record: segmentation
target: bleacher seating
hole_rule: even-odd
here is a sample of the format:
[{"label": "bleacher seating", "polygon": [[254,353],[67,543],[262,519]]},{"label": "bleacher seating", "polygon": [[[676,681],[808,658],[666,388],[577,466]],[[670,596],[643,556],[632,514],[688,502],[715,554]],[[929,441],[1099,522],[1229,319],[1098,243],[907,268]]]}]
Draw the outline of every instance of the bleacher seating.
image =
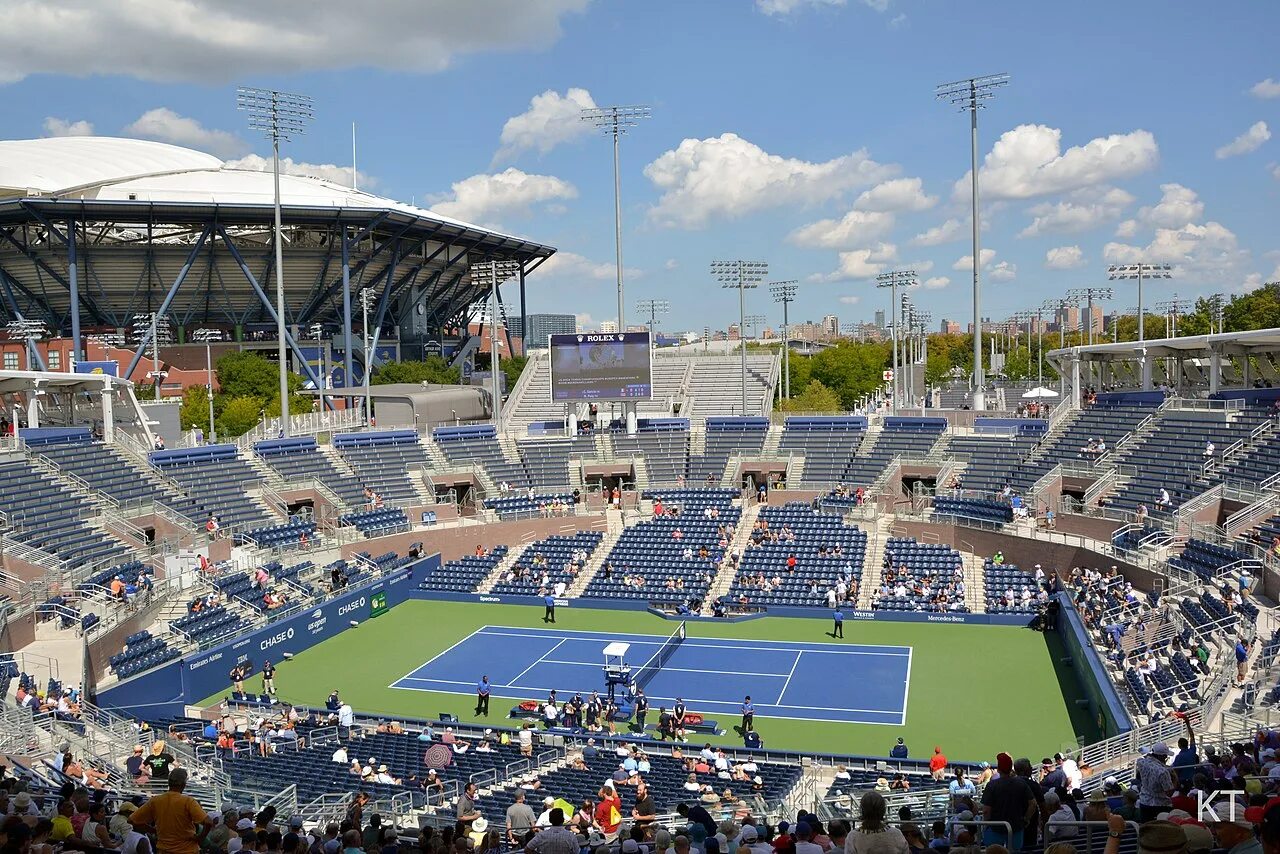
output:
[{"label": "bleacher seating", "polygon": [[865,435],[867,424],[866,418],[861,416],[786,417],[779,447],[781,454],[795,452],[804,455],[804,465],[799,483],[791,487],[826,488],[847,481],[846,473]]},{"label": "bleacher seating", "polygon": [[1251,560],[1251,555],[1221,545],[1197,539],[1192,539],[1187,542],[1182,554],[1170,557],[1168,562],[1170,566],[1193,574],[1203,581],[1210,582],[1218,576],[1223,568],[1244,560]]},{"label": "bleacher seating", "polygon": [[127,678],[181,656],[181,650],[170,646],[163,638],[153,636],[147,631],[143,630],[127,638],[124,651],[111,656],[108,663],[119,679]]},{"label": "bleacher seating", "polygon": [[288,523],[249,530],[244,537],[261,548],[279,549],[301,545],[304,535],[310,545],[315,545],[316,527],[315,522],[297,517],[291,517]]},{"label": "bleacher seating", "polygon": [[552,494],[530,494],[523,493],[502,495],[484,499],[485,508],[494,511],[500,519],[529,518],[552,515],[572,515],[575,506],[573,495],[568,493]]},{"label": "bleacher seating", "polygon": [[[545,591],[553,591],[558,583],[563,583],[566,589],[572,585],[577,572],[583,568],[603,538],[603,533],[598,531],[581,531],[571,536],[557,535],[530,544],[515,561],[505,577],[493,588],[493,593],[503,595],[545,595]],[[574,554],[582,558],[581,565],[575,565]]]},{"label": "bleacher seating", "polygon": [[[717,569],[728,539],[720,530],[737,523],[741,512],[731,503],[737,491],[725,489],[672,489],[651,491],[644,496],[662,501],[665,514],[632,526],[625,530],[584,592],[584,597],[647,599],[653,601],[674,602],[704,598]],[[674,516],[667,511],[678,506],[680,513]],[[709,519],[707,509],[719,515]],[[707,556],[699,556],[704,548]]]},{"label": "bleacher seating", "polygon": [[103,563],[124,554],[126,550],[123,544],[91,525],[85,518],[93,508],[78,496],[66,489],[49,475],[18,454],[0,459],[0,510],[4,513],[9,534],[19,541],[41,549],[74,566]]},{"label": "bleacher seating", "polygon": [[734,455],[758,456],[764,444],[769,425],[769,419],[764,417],[707,418],[705,424],[705,453],[689,459],[689,479],[692,484],[704,484],[709,477],[715,478],[717,484],[724,473],[730,457]]},{"label": "bleacher seating", "polygon": [[[995,494],[1011,483],[1013,473],[1021,461],[1038,445],[1042,438],[1042,430],[1024,430],[1020,428],[1006,435],[952,435],[948,445],[948,455],[964,461],[965,467],[957,487],[981,493]],[[951,484],[938,484],[939,488],[949,488]]]},{"label": "bleacher seating", "polygon": [[354,526],[367,537],[383,536],[410,530],[411,524],[405,512],[397,508],[383,508],[345,514],[340,517],[340,524]]},{"label": "bleacher seating", "polygon": [[871,486],[894,457],[900,456],[917,458],[926,456],[945,430],[947,422],[944,418],[894,417],[885,417],[883,428],[866,454],[858,456],[845,472],[844,481],[851,488]]},{"label": "bleacher seating", "polygon": [[538,493],[567,493],[579,479],[570,472],[570,458],[593,457],[596,453],[594,437],[586,435],[571,438],[555,437],[519,442],[519,449],[528,477],[529,485]]},{"label": "bleacher seating", "polygon": [[1067,462],[1081,464],[1090,462],[1090,458],[1081,451],[1092,439],[1104,442],[1109,453],[1122,440],[1141,425],[1144,420],[1155,413],[1155,404],[1138,402],[1120,403],[1100,402],[1091,407],[1078,410],[1067,416],[1051,437],[1047,437],[1022,464],[1009,474],[1009,485],[1017,492],[1025,494],[1036,481],[1057,464]]},{"label": "bleacher seating", "polygon": [[432,435],[433,440],[449,462],[460,465],[480,465],[496,486],[506,484],[513,490],[527,490],[531,485],[529,474],[520,459],[512,460],[507,459],[499,442],[493,425],[468,425],[453,427],[436,427]]},{"label": "bleacher seating", "polygon": [[1013,510],[1010,502],[997,498],[980,498],[971,496],[938,494],[933,501],[933,514],[935,518],[961,517],[1001,525],[1013,521]]},{"label": "bleacher seating", "polygon": [[286,481],[309,478],[318,481],[351,507],[357,507],[366,503],[362,493],[363,485],[350,476],[345,474],[321,451],[314,437],[296,437],[285,439],[264,440],[254,444],[254,453]]},{"label": "bleacher seating", "polygon": [[1046,599],[1037,587],[1033,575],[1012,564],[997,565],[988,557],[984,562],[984,585],[986,597],[986,608],[989,613],[1034,613],[1040,603]]},{"label": "bleacher seating", "polygon": [[773,355],[748,353],[746,357],[747,412],[742,411],[742,383],[741,364],[737,355],[727,358],[702,358],[693,360],[689,391],[693,406],[690,417],[700,419],[731,415],[760,415],[769,411],[773,389],[770,378],[777,357]]},{"label": "bleacher seating", "polygon": [[[630,455],[642,456],[645,460],[650,484],[657,486],[675,486],[688,477],[689,451],[689,424],[687,419],[653,419],[640,423],[636,435],[628,435],[621,431],[615,431],[611,437],[616,456],[623,457]],[[720,481],[718,473],[708,486],[718,486]]]},{"label": "bleacher seating", "polygon": [[309,591],[298,582],[299,574],[313,566],[309,561],[285,567],[277,560],[262,565],[261,569],[266,571],[268,578],[265,588],[254,580],[254,573],[232,572],[225,573],[214,580],[214,585],[224,597],[237,599],[259,611],[268,611],[265,596],[268,590],[275,590],[284,594],[288,598],[295,598]]},{"label": "bleacher seating", "polygon": [[189,614],[170,622],[170,628],[199,646],[204,646],[237,633],[246,625],[239,613],[222,605],[216,606]]},{"label": "bleacher seating", "polygon": [[123,506],[140,505],[150,502],[159,502],[172,507],[183,501],[178,494],[145,471],[124,453],[114,446],[92,441],[87,427],[75,430],[62,429],[46,434],[42,431],[35,436],[24,439],[33,450],[59,468],[80,478],[95,490],[104,494]]},{"label": "bleacher seating", "polygon": [[271,527],[277,521],[262,504],[249,496],[248,492],[262,481],[261,475],[246,461],[238,456],[236,445],[211,445],[202,447],[151,452],[150,457],[151,464],[164,475],[180,485],[185,496],[175,509],[202,527],[212,514],[217,517],[221,530],[251,530]]},{"label": "bleacher seating", "polygon": [[470,555],[444,563],[419,584],[420,589],[439,591],[472,592],[492,572],[509,551],[506,545],[496,547],[484,555]]},{"label": "bleacher seating", "polygon": [[387,506],[403,506],[417,503],[420,499],[409,474],[411,469],[426,470],[429,466],[426,451],[420,443],[416,432],[412,430],[392,430],[388,431],[366,431],[334,435],[333,446],[357,475],[361,491],[367,487],[376,492]]},{"label": "bleacher seating", "polygon": [[[813,512],[807,504],[794,502],[778,506],[769,506],[762,509],[758,518],[767,523],[769,532],[781,535],[784,530],[795,536],[793,540],[766,541],[761,531],[761,545],[748,545],[743,554],[737,574],[726,597],[728,601],[741,604],[826,607],[829,593],[843,578],[847,591],[855,594],[861,581],[867,545],[867,534],[859,528],[843,524],[839,515]],[[797,559],[794,571],[788,571],[787,560],[793,553]]]},{"label": "bleacher seating", "polygon": [[[963,585],[963,562],[959,552],[947,545],[932,543],[920,543],[911,538],[890,537],[885,544],[885,572],[881,587],[873,596],[873,608],[879,610],[935,611],[965,612]],[[890,570],[897,575],[893,581],[889,581]]]}]

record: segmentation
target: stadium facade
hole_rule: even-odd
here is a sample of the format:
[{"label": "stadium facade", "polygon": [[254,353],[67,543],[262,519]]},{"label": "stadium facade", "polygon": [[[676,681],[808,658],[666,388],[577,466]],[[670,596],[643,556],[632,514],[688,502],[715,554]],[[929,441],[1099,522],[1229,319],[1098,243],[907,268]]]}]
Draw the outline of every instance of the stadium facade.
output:
[{"label": "stadium facade", "polygon": [[[71,338],[73,353],[83,360],[85,337],[126,333],[136,314],[168,314],[180,344],[197,328],[217,328],[235,340],[275,338],[272,174],[231,168],[212,155],[158,142],[98,137],[69,137],[0,142],[0,312],[6,320],[41,320],[52,334]],[[403,357],[437,352],[457,359],[476,346],[468,329],[472,308],[490,290],[487,281],[473,281],[469,271],[474,261],[515,261],[520,273],[506,285],[518,289],[521,315],[525,313],[525,279],[555,252],[554,248],[318,178],[281,175],[285,308],[293,366],[314,382],[316,373],[298,342],[315,339],[316,325],[342,355],[332,385],[341,386],[340,377],[358,376],[360,291],[370,290],[369,316],[374,340],[397,337]],[[133,366],[142,358],[145,341],[133,351]]]}]

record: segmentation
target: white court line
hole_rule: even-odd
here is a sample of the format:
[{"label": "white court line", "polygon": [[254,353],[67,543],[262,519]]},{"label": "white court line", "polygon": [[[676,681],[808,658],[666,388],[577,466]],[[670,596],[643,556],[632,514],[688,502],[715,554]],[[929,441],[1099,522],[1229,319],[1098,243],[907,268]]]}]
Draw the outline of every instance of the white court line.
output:
[{"label": "white court line", "polygon": [[912,660],[911,647],[909,650],[905,680],[904,692],[902,699],[902,706],[901,725],[905,725],[907,717],[908,702],[910,686],[910,680]]},{"label": "white court line", "polygon": [[[827,655],[910,657],[910,647],[886,647],[889,648],[907,650],[907,652],[881,652],[842,648],[838,651],[821,649],[798,649],[794,647],[772,647],[750,646],[740,642],[732,644],[704,644],[690,638],[681,643],[680,648],[693,648],[735,651],[756,651],[790,653],[805,652]],[[542,637],[539,633],[531,634],[515,631],[492,631],[483,633],[484,636],[528,637]],[[602,633],[594,633],[615,637],[654,637],[655,641],[630,641],[634,644],[650,644],[659,646],[666,640],[653,636],[639,636]],[[568,637],[563,640],[591,640],[588,638]]]},{"label": "white court line", "polygon": [[[735,676],[771,678],[785,678],[789,674],[730,671],[716,670],[715,674]],[[595,662],[569,661],[546,659],[542,663],[589,667],[600,669],[602,664]],[[708,671],[704,668],[681,668],[665,666],[660,668],[661,672],[686,672],[697,673],[706,675]]]},{"label": "white court line", "polygon": [[[538,634],[566,631],[573,635],[599,635],[614,638],[653,638],[652,643],[660,644],[665,642],[669,636],[572,629],[564,630],[534,627],[513,627],[485,625],[476,631],[477,634],[498,634],[528,632]],[[831,653],[862,654],[902,655],[906,653],[876,653],[858,649],[858,647],[872,647],[895,650],[911,650],[908,646],[881,644],[849,644],[801,641],[775,641],[781,644],[790,644],[794,647],[802,647],[802,651],[827,651],[812,648],[823,647],[832,647]],[[690,638],[681,645],[687,645],[692,641],[708,641],[702,645],[730,649],[740,649],[740,641],[733,638],[719,638],[711,636],[699,636]],[[490,632],[487,629],[504,630]],[[793,647],[784,651],[795,651]],[[722,643],[711,643],[718,640]]]},{"label": "white court line", "polygon": [[[420,664],[396,681],[397,682],[410,677],[415,673],[434,662],[434,661],[447,654],[481,632],[482,631],[478,629],[440,652],[428,660]],[[387,687],[394,687],[394,682],[392,685]]]},{"label": "white court line", "polygon": [[778,701],[780,704],[784,697],[788,686],[798,666],[800,660],[804,653],[803,651],[797,652],[797,653],[790,672],[787,676],[786,680],[778,697]]},{"label": "white court line", "polygon": [[561,640],[550,649],[522,671],[515,677],[510,682],[507,687],[515,687],[513,683],[517,683],[522,677],[539,664],[544,662],[546,658],[554,652],[570,639],[566,638]]},{"label": "white court line", "polygon": [[[806,711],[852,712],[870,714],[888,715],[897,714],[892,710],[877,710],[842,707],[824,707],[783,704],[761,704],[767,709],[790,709]],[[737,707],[737,703],[721,700],[685,698],[686,705],[700,704],[707,706],[718,706],[733,710]],[[416,681],[447,685],[470,686],[474,683],[456,680],[430,679],[419,677],[406,677],[404,681]],[[494,688],[528,692],[550,692],[551,688],[532,686],[493,685]],[[660,701],[673,702],[675,698],[665,697],[649,697],[650,701]],[[405,690],[430,690],[421,688],[401,688]],[[566,688],[556,689],[563,692]],[[850,722],[844,719],[840,722]]]}]

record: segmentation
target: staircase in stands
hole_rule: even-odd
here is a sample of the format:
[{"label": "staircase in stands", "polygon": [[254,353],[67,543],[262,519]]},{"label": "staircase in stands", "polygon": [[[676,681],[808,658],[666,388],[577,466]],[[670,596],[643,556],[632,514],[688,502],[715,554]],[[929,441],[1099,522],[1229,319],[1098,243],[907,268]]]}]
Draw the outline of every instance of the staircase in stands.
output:
[{"label": "staircase in stands", "polygon": [[985,613],[985,586],[984,559],[975,554],[962,551],[961,555],[965,588],[965,604],[971,613]]},{"label": "staircase in stands", "polygon": [[502,579],[508,571],[532,544],[532,541],[508,548],[507,552],[487,577],[479,583],[475,591],[476,593],[485,594],[490,593],[493,589]]},{"label": "staircase in stands", "polygon": [[879,588],[883,575],[883,565],[886,541],[892,534],[892,517],[882,516],[876,520],[873,528],[867,532],[869,537],[855,609],[860,610],[871,610],[872,595]]},{"label": "staircase in stands", "polygon": [[586,566],[566,593],[566,598],[575,598],[581,596],[602,566],[625,529],[621,510],[609,506],[605,512],[607,527],[604,537],[589,559]]},{"label": "staircase in stands", "polygon": [[[727,548],[727,553],[744,554],[761,510],[763,505],[746,502],[733,537]],[[737,574],[737,566],[730,566],[729,561],[724,561],[706,595],[703,611],[704,615],[711,616],[711,603],[728,593]]]}]

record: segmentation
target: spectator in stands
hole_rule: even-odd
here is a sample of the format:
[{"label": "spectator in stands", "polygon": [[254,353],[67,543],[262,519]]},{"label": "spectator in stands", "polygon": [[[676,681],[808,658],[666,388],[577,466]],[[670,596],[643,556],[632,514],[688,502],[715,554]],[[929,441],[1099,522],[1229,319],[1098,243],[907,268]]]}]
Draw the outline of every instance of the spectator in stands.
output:
[{"label": "spectator in stands", "polygon": [[861,817],[857,828],[846,836],[845,851],[849,854],[906,854],[908,847],[907,841],[900,830],[886,823],[887,806],[883,796],[875,791],[864,793],[860,802]]},{"label": "spectator in stands", "polygon": [[1019,851],[1023,846],[1023,832],[1036,813],[1037,806],[1030,789],[1024,780],[1013,773],[1013,761],[1010,755],[1003,752],[997,755],[996,767],[998,775],[987,784],[982,793],[982,813],[984,821],[1005,822],[1010,826],[1010,832],[990,826],[983,828],[983,845],[1001,844],[1011,851]]},{"label": "spectator in stands", "polygon": [[962,798],[972,799],[976,793],[976,789],[974,783],[966,777],[966,773],[964,767],[956,767],[954,777],[950,782],[948,788],[954,806]]},{"label": "spectator in stands", "polygon": [[1077,835],[1078,830],[1073,824],[1081,819],[1073,810],[1074,802],[1069,806],[1065,800],[1066,796],[1065,790],[1047,791],[1044,795],[1044,810],[1047,815],[1044,828],[1045,844],[1073,838]]},{"label": "spectator in stands", "polygon": [[908,749],[902,737],[898,737],[895,744],[891,748],[889,754],[890,758],[901,759],[907,758],[908,754]]},{"label": "spectator in stands", "polygon": [[551,811],[550,818],[550,826],[533,837],[526,846],[526,850],[535,854],[577,854],[582,846],[578,835],[564,826],[565,820],[564,811],[560,808],[556,808]]},{"label": "spectator in stands", "polygon": [[605,785],[599,790],[597,803],[595,809],[595,823],[604,836],[606,843],[613,843],[617,838],[621,822],[621,801],[614,787],[610,785]]},{"label": "spectator in stands", "polygon": [[465,787],[457,802],[455,816],[458,829],[464,832],[474,820],[480,817],[480,813],[477,807],[477,788],[475,782],[468,782]]},{"label": "spectator in stands", "polygon": [[153,743],[150,755],[144,761],[150,775],[153,779],[164,780],[170,777],[171,769],[175,764],[175,757],[167,751],[167,744],[162,740],[158,740]]},{"label": "spectator in stands", "polygon": [[154,826],[157,840],[157,850],[166,854],[198,854],[203,838],[215,823],[204,811],[196,800],[183,793],[187,782],[187,772],[179,767],[168,775],[168,791],[151,798],[130,816],[130,823],[136,828]]},{"label": "spectator in stands", "polygon": [[1229,854],[1262,854],[1262,846],[1254,832],[1254,823],[1245,815],[1232,820],[1216,822],[1213,827],[1219,847],[1225,850]]},{"label": "spectator in stands", "polygon": [[1242,636],[1238,636],[1234,646],[1234,652],[1236,663],[1236,681],[1237,687],[1242,687],[1246,680],[1248,665],[1248,661],[1252,641],[1248,641]]},{"label": "spectator in stands", "polygon": [[1161,741],[1155,745],[1135,763],[1134,777],[1139,792],[1138,805],[1141,822],[1154,821],[1159,813],[1167,811],[1172,807],[1171,795],[1175,789],[1173,778],[1167,765],[1171,750]]},{"label": "spectator in stands", "polygon": [[1170,494],[1166,488],[1162,486],[1159,490],[1158,497],[1156,503],[1158,507],[1167,508],[1171,506],[1172,502]]},{"label": "spectator in stands", "polygon": [[[507,841],[514,844],[524,837],[533,826],[535,817],[532,808],[525,803],[525,792],[521,789],[517,789],[512,805],[506,809],[506,835]],[[561,820],[563,823],[563,815],[561,811]]]},{"label": "spectator in stands", "polygon": [[940,782],[945,778],[945,773],[947,764],[947,760],[945,756],[942,752],[940,746],[935,746],[934,751],[929,761],[930,774],[933,780]]}]

